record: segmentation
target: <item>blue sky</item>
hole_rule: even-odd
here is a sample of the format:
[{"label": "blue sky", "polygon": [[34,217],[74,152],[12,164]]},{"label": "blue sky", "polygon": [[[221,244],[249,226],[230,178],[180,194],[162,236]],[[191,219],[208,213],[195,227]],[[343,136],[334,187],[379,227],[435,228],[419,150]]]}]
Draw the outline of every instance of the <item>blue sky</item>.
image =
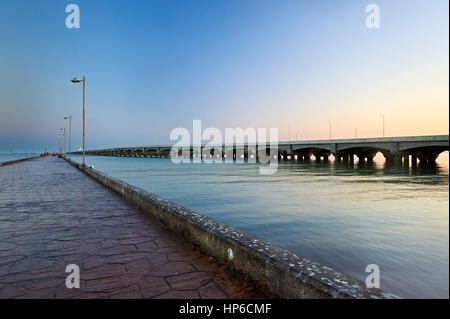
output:
[{"label": "blue sky", "polygon": [[[81,87],[68,81],[73,77],[86,75],[87,149],[125,145],[168,143],[170,131],[177,126],[191,128],[193,119],[201,119],[204,127],[278,127],[280,139],[287,139],[291,127],[291,135],[303,139],[328,138],[328,121],[332,121],[333,136],[337,138],[353,137],[355,126],[362,137],[380,136],[381,114],[386,116],[388,135],[448,134],[448,59],[449,55],[448,30],[448,0],[418,1],[372,1],[380,6],[381,29],[366,29],[365,24],[367,2],[354,0],[326,1],[273,0],[117,1],[44,1],[0,0],[0,151],[56,149],[58,130],[66,124],[62,118],[70,113],[73,117],[73,148],[81,147]],[[67,29],[65,7],[70,3],[78,3],[81,13],[81,29]]]}]

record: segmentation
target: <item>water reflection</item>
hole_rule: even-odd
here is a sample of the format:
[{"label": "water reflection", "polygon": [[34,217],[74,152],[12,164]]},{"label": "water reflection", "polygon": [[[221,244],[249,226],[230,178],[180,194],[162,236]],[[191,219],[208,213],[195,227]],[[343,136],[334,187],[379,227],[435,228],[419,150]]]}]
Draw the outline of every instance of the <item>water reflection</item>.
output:
[{"label": "water reflection", "polygon": [[275,175],[259,175],[259,166],[255,164],[183,164],[175,165],[167,159],[88,157],[88,164],[94,164],[96,168],[115,177],[159,195],[225,223],[355,277],[365,280],[365,265],[373,263],[380,265],[382,288],[404,297],[431,297],[448,298],[448,257],[449,245],[448,235],[449,215],[448,156],[439,159],[436,165],[407,165],[397,166],[381,161],[354,163],[327,161],[281,161]]}]

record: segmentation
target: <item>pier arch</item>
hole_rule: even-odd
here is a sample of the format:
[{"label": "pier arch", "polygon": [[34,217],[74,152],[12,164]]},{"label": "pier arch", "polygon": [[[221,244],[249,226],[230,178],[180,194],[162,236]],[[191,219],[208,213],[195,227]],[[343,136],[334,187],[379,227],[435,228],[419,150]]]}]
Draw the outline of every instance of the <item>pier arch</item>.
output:
[{"label": "pier arch", "polygon": [[315,160],[321,160],[319,159],[327,160],[331,154],[331,152],[330,148],[325,147],[311,146],[306,146],[304,147],[299,147],[293,148],[292,153],[293,158],[296,158],[300,160],[310,160],[312,156],[313,156]]}]

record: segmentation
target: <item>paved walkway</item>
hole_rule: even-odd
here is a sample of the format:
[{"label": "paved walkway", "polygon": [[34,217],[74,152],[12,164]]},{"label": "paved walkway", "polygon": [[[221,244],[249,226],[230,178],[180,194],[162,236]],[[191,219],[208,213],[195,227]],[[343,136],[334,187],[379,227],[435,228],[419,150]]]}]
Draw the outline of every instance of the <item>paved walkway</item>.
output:
[{"label": "paved walkway", "polygon": [[[96,182],[61,159],[47,157],[0,168],[0,298],[264,298],[263,294],[254,289],[244,281],[228,273],[190,244],[182,242],[163,230],[160,225],[150,220],[114,193]],[[64,272],[68,264],[76,264],[80,267],[81,279],[79,289],[67,289],[65,283],[68,273]]]}]

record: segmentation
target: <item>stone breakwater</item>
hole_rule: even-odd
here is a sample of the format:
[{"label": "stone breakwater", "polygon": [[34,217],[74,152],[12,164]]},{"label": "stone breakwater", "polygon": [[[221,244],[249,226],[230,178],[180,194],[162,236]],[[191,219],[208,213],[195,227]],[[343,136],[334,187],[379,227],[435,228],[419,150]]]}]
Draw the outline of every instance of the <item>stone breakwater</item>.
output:
[{"label": "stone breakwater", "polygon": [[133,204],[150,217],[157,220],[164,225],[168,231],[175,233],[192,243],[205,253],[214,257],[217,261],[255,285],[269,296],[276,298],[319,298],[372,299],[397,298],[397,296],[374,288],[368,289],[363,282],[325,266],[297,255],[289,251],[259,239],[153,194],[102,173],[92,168],[83,167],[74,161],[68,160],[70,164],[78,168],[100,183],[118,193],[127,201]]}]

